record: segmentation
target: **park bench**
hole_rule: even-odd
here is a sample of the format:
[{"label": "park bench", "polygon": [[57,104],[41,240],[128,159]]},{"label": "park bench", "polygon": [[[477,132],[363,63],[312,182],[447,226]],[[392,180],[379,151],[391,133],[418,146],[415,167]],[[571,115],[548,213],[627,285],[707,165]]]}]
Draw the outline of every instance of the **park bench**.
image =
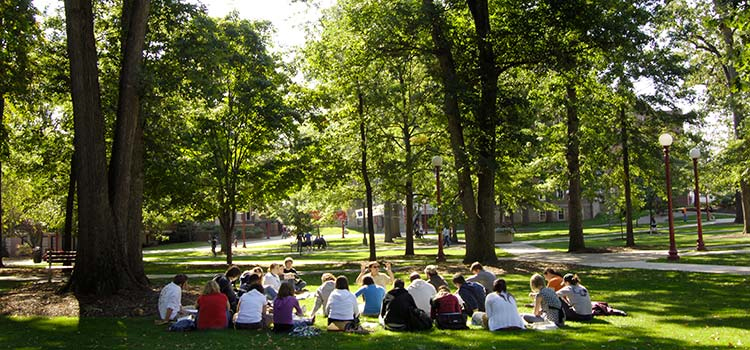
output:
[{"label": "park bench", "polygon": [[45,253],[44,259],[48,264],[48,282],[51,282],[51,275],[53,267],[52,264],[55,263],[60,263],[64,265],[56,268],[63,269],[71,269],[73,268],[72,264],[75,263],[76,257],[76,251],[52,251],[50,250]]}]

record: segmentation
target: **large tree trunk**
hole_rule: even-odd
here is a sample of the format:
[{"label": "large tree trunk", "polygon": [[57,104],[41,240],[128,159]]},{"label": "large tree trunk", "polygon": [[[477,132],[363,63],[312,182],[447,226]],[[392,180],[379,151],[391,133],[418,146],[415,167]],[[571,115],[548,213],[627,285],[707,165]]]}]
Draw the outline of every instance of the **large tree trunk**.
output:
[{"label": "large tree trunk", "polygon": [[566,89],[567,132],[567,147],[566,156],[569,181],[569,196],[568,200],[569,220],[569,252],[582,251],[585,247],[583,233],[581,209],[581,192],[579,154],[580,152],[579,147],[580,143],[579,136],[579,121],[577,107],[577,94],[575,86],[569,82]]},{"label": "large tree trunk", "polygon": [[[6,251],[5,246],[3,234],[3,230],[4,224],[3,219],[4,211],[3,213],[2,190],[2,159],[0,158],[0,267],[4,267],[3,257]],[[4,95],[0,94],[0,137],[3,137],[0,140],[0,157],[4,157],[3,156],[4,150],[5,144],[7,144],[5,128],[4,123],[4,107],[5,103],[4,99]]]},{"label": "large tree trunk", "polygon": [[76,176],[75,166],[76,160],[75,152],[73,152],[71,156],[71,164],[69,180],[68,192],[66,200],[65,219],[63,232],[62,249],[65,251],[69,251],[73,250],[72,240],[72,236],[75,204]]},{"label": "large tree trunk", "polygon": [[466,0],[473,18],[477,37],[477,45],[479,49],[479,71],[481,83],[481,98],[476,117],[479,132],[477,138],[479,156],[477,165],[478,173],[477,207],[479,217],[477,235],[470,241],[467,236],[467,256],[463,259],[467,262],[480,261],[486,263],[495,263],[497,259],[494,244],[495,218],[495,189],[496,155],[497,96],[498,90],[497,83],[499,74],[497,70],[491,37],[490,18],[487,0]]},{"label": "large tree trunk", "polygon": [[124,15],[123,30],[125,38],[123,45],[123,61],[120,74],[120,92],[115,140],[112,151],[112,160],[109,178],[107,172],[105,136],[105,124],[101,109],[100,89],[98,81],[97,54],[94,36],[92,3],[86,0],[65,0],[67,39],[71,70],[71,91],[74,113],[76,172],[78,176],[79,244],[76,265],[67,287],[77,293],[108,295],[123,289],[143,288],[145,276],[136,276],[130,268],[127,247],[127,218],[130,211],[131,171],[133,136],[138,118],[138,104],[137,90],[148,7],[148,0],[128,0],[123,7]]},{"label": "large tree trunk", "polygon": [[459,197],[465,216],[466,255],[465,262],[481,255],[481,250],[476,247],[479,241],[477,229],[479,218],[477,214],[472,180],[470,174],[470,166],[465,143],[458,99],[459,86],[455,62],[451,50],[451,44],[446,37],[446,25],[441,14],[442,10],[431,0],[423,0],[423,9],[431,25],[431,35],[435,45],[434,52],[439,64],[440,77],[443,87],[443,110],[447,120],[447,125],[450,137],[450,143],[456,167]]},{"label": "large tree trunk", "polygon": [[624,107],[621,107],[620,113],[621,131],[621,137],[623,162],[624,180],[624,186],[626,223],[626,247],[635,247],[633,225],[633,211],[631,197],[631,190],[629,160],[628,133],[628,122]]},{"label": "large tree trunk", "polygon": [[230,209],[226,209],[221,212],[219,216],[220,225],[222,229],[222,234],[223,238],[221,244],[221,249],[226,255],[226,261],[227,265],[232,265],[233,261],[232,255],[232,243],[233,241],[232,236],[234,227],[235,219],[235,212]]},{"label": "large tree trunk", "polygon": [[127,234],[129,267],[135,279],[148,286],[149,282],[144,270],[142,249],[143,245],[143,212],[142,208],[144,185],[143,160],[144,150],[143,136],[144,128],[144,121],[141,119],[136,125],[135,142],[133,151],[132,174],[132,185],[131,204],[129,208]]},{"label": "large tree trunk", "polygon": [[94,37],[92,5],[90,1],[80,0],[65,0],[67,38],[71,77],[71,92],[74,112],[75,148],[78,156],[76,160],[76,170],[80,179],[78,188],[79,208],[79,244],[75,268],[69,282],[69,288],[75,292],[87,294],[112,294],[126,286],[129,280],[125,266],[123,247],[117,247],[118,239],[108,195],[108,190],[104,118],[101,111],[100,92],[98,79],[97,54]]},{"label": "large tree trunk", "polygon": [[412,176],[414,163],[412,157],[411,133],[409,113],[406,112],[409,110],[407,95],[403,77],[399,75],[399,79],[402,89],[401,95],[402,97],[402,123],[401,127],[405,153],[405,166],[406,176],[404,188],[406,197],[405,220],[406,240],[405,255],[412,256],[415,254],[414,248],[413,215],[413,201],[414,197],[413,174]]},{"label": "large tree trunk", "polygon": [[361,170],[366,192],[366,216],[367,228],[369,239],[369,260],[373,261],[377,260],[374,232],[373,209],[373,200],[372,187],[370,182],[367,164],[367,143],[366,122],[364,114],[364,97],[360,90],[358,92],[358,112],[360,119],[360,126],[361,147]]}]

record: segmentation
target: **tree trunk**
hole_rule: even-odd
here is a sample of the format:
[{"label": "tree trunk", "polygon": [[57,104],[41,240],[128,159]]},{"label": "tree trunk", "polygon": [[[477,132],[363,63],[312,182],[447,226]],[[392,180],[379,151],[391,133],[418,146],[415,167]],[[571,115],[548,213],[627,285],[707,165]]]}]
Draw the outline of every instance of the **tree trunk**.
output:
[{"label": "tree trunk", "polygon": [[402,123],[401,127],[405,153],[405,164],[406,176],[404,190],[406,196],[405,221],[406,241],[405,256],[413,256],[415,253],[414,249],[413,214],[413,203],[414,195],[413,176],[412,174],[414,165],[412,151],[410,125],[411,125],[408,110],[408,101],[403,77],[399,76],[401,88],[402,104]]},{"label": "tree trunk", "polygon": [[372,187],[369,178],[367,163],[367,143],[366,122],[364,114],[364,98],[362,93],[358,90],[358,113],[360,118],[361,156],[361,170],[366,192],[366,216],[367,228],[369,239],[369,260],[373,261],[377,260],[374,232],[373,209],[373,200]]},{"label": "tree trunk", "polygon": [[413,203],[414,195],[413,182],[410,175],[409,175],[405,185],[406,198],[405,219],[406,241],[405,255],[410,256],[415,255],[414,246],[414,242],[413,221],[412,219],[413,215]]},{"label": "tree trunk", "polygon": [[69,182],[68,192],[66,200],[65,219],[63,235],[62,247],[64,251],[69,251],[73,250],[72,241],[72,236],[75,204],[76,176],[75,166],[76,160],[75,152],[72,153],[71,160],[71,164]]},{"label": "tree trunk", "polygon": [[629,160],[628,133],[628,123],[624,107],[621,107],[620,113],[621,131],[621,137],[623,162],[625,202],[626,230],[626,246],[631,247],[635,246],[634,238],[633,219],[633,211],[631,197],[631,190]]},{"label": "tree trunk", "polygon": [[579,121],[577,107],[577,94],[575,86],[569,82],[566,88],[567,133],[567,147],[566,156],[569,181],[569,196],[568,200],[569,220],[569,252],[575,252],[585,249],[582,224],[581,205],[581,194],[579,152]]},{"label": "tree trunk", "polygon": [[98,79],[97,54],[94,36],[92,6],[90,1],[82,0],[65,0],[67,38],[71,77],[71,91],[74,113],[74,120],[76,163],[76,171],[80,179],[78,188],[79,208],[79,244],[76,262],[68,287],[75,292],[85,294],[112,294],[126,286],[129,280],[124,261],[123,246],[117,247],[118,239],[108,195],[108,190],[104,118],[101,111],[100,92]]},{"label": "tree trunk", "polygon": [[226,261],[227,265],[232,265],[233,261],[232,254],[232,235],[234,227],[235,212],[230,209],[226,209],[219,215],[219,219],[222,230],[223,239],[221,243],[221,247],[222,251],[226,253]]},{"label": "tree trunk", "polygon": [[3,209],[2,194],[2,159],[4,159],[5,148],[7,143],[7,133],[5,132],[4,117],[4,107],[5,103],[3,94],[0,94],[0,136],[3,139],[0,139],[0,267],[4,267],[3,258],[6,251],[4,238],[3,231],[4,223],[3,219],[4,215]]},{"label": "tree trunk", "polygon": [[113,294],[123,289],[144,288],[143,280],[134,274],[130,267],[127,248],[127,221],[130,203],[130,184],[134,123],[138,118],[138,108],[137,87],[148,8],[148,0],[125,2],[123,18],[129,19],[123,23],[124,40],[117,122],[112,155],[111,172],[107,175],[107,168],[104,119],[102,114],[92,7],[91,0],[65,0],[67,40],[71,74],[71,91],[74,114],[75,146],[75,171],[78,179],[79,243],[76,264],[66,289],[79,293],[104,295]]},{"label": "tree trunk", "polygon": [[441,14],[444,9],[439,8],[433,0],[423,0],[423,9],[431,25],[431,35],[435,46],[434,53],[438,61],[440,77],[443,87],[443,111],[446,116],[448,129],[450,137],[450,143],[456,167],[459,197],[465,216],[464,226],[466,241],[466,250],[465,261],[473,259],[482,255],[482,250],[477,247],[479,241],[478,234],[478,223],[479,219],[476,208],[473,185],[470,173],[470,166],[465,143],[458,99],[459,88],[455,62],[451,50],[451,44],[446,37],[446,25]]},{"label": "tree trunk", "polygon": [[747,202],[750,201],[750,186],[745,180],[741,180],[740,183],[742,203],[742,207],[743,211],[742,214],[743,224],[743,234],[748,234],[750,231],[749,223],[748,222],[750,218],[750,204]]},{"label": "tree trunk", "polygon": [[393,243],[393,239],[395,235],[393,231],[393,227],[392,222],[393,216],[392,212],[393,202],[391,201],[385,201],[383,205],[383,220],[384,238],[384,242]]},{"label": "tree trunk", "polygon": [[147,287],[147,279],[143,269],[140,237],[142,226],[142,158],[142,151],[143,145],[140,106],[140,73],[143,60],[143,50],[149,10],[149,0],[125,0],[123,4],[122,17],[122,57],[119,86],[119,92],[117,116],[109,170],[109,192],[118,240],[117,244],[121,246],[128,262],[128,270],[143,289]]},{"label": "tree trunk", "polygon": [[496,65],[491,37],[490,18],[488,0],[466,0],[472,15],[477,36],[477,44],[479,51],[479,72],[481,84],[481,98],[476,117],[476,121],[479,131],[477,136],[478,152],[477,176],[478,182],[477,198],[478,216],[478,229],[475,242],[470,242],[467,238],[467,255],[464,259],[466,263],[477,261],[494,264],[497,260],[494,244],[495,218],[495,202],[496,142],[498,78],[499,74]]}]

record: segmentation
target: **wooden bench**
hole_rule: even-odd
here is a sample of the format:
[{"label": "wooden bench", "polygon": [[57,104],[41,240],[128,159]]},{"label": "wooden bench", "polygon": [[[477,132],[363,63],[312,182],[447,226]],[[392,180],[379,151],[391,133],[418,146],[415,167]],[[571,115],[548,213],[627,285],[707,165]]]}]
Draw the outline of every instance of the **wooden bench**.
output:
[{"label": "wooden bench", "polygon": [[56,268],[65,269],[72,269],[76,259],[76,251],[50,251],[52,250],[46,252],[44,259],[48,264],[48,282],[51,282],[51,275],[53,267],[52,264],[55,263],[60,263],[64,265]]}]

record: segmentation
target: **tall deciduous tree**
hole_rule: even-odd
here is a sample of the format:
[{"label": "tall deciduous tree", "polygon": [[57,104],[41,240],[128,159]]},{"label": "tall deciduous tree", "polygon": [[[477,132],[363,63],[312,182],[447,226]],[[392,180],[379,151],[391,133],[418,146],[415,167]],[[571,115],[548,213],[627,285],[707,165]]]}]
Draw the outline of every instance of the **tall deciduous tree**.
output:
[{"label": "tall deciduous tree", "polygon": [[65,0],[67,39],[71,78],[71,93],[73,104],[75,137],[76,169],[78,176],[79,243],[75,268],[67,288],[80,293],[111,294],[123,289],[144,287],[147,280],[142,268],[140,241],[133,242],[134,237],[140,237],[140,214],[139,174],[133,174],[139,170],[140,119],[139,82],[149,5],[149,0],[124,0],[122,8],[122,45],[116,129],[108,173],[105,133],[105,123],[102,110],[96,42],[94,35],[94,19],[92,2],[87,0]]},{"label": "tall deciduous tree", "polygon": [[[29,0],[7,1],[0,2],[0,75],[0,125],[0,188],[2,184],[2,165],[8,154],[7,145],[7,133],[3,117],[7,98],[21,95],[27,88],[32,76],[29,60],[29,53],[38,35],[38,29],[34,16],[36,11]],[[0,267],[3,266],[2,257],[5,252],[3,233],[4,225],[2,221],[3,213],[2,197],[0,194]]]}]

